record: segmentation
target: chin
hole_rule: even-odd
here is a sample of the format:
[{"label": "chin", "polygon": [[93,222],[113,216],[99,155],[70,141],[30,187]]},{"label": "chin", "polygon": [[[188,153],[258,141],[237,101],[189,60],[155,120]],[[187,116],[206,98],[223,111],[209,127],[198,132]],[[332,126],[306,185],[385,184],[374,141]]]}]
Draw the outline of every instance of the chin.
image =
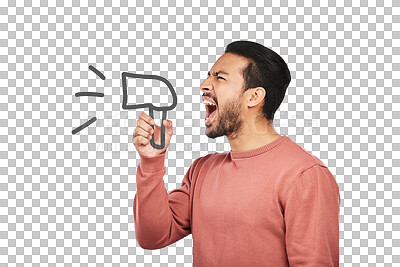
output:
[{"label": "chin", "polygon": [[210,130],[210,127],[212,126],[208,127],[207,127],[205,131],[206,136],[212,139],[213,139],[223,136],[222,134],[218,134],[218,133],[212,130]]},{"label": "chin", "polygon": [[215,139],[221,136],[216,135],[210,135],[206,134],[208,138],[213,139]]},{"label": "chin", "polygon": [[211,139],[214,139],[218,137],[219,136],[217,136],[206,134],[207,137]]}]

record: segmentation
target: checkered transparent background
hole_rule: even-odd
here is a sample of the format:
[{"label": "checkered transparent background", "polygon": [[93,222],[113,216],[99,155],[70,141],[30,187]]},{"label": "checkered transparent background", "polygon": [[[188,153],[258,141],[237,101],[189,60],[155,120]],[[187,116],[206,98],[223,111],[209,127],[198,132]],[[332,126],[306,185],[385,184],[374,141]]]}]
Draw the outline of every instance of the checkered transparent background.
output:
[{"label": "checkered transparent background", "polygon": [[[279,53],[288,63],[293,78],[284,101],[276,114],[274,125],[280,134],[287,135],[323,161],[335,176],[341,192],[340,227],[340,266],[394,266],[400,263],[400,77],[400,1],[273,1],[192,1],[142,1],[7,1],[0,2],[0,266],[168,266],[192,266],[192,239],[191,235],[163,249],[151,251],[140,248],[135,239],[133,215],[133,200],[136,189],[135,176],[139,157],[132,143],[132,135],[139,113],[148,109],[122,110],[121,72],[125,71],[159,75],[168,79],[176,89],[179,105],[167,115],[174,123],[174,133],[166,158],[167,173],[164,178],[166,189],[170,191],[180,186],[184,174],[195,159],[210,153],[231,150],[226,137],[211,139],[204,135],[204,110],[198,85],[229,42],[241,39],[257,41]],[[130,94],[132,101],[169,101],[160,85],[157,92],[145,87],[141,95]],[[97,121],[74,136],[70,131],[95,116]],[[104,92],[105,98],[75,97],[75,92]],[[104,82],[87,68],[92,64],[106,76]]]}]

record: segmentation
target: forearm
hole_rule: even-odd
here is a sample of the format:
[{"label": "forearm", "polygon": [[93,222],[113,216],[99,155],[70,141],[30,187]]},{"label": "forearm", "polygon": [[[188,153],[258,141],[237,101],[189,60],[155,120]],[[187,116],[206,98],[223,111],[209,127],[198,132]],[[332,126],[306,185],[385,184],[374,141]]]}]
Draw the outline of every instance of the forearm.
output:
[{"label": "forearm", "polygon": [[169,206],[169,196],[164,186],[163,177],[166,171],[164,164],[165,156],[160,156],[150,160],[142,158],[137,169],[136,177],[137,189],[134,201],[134,215],[136,239],[141,247],[148,249],[156,249],[166,246],[169,240],[171,219],[171,212]]},{"label": "forearm", "polygon": [[142,157],[136,172],[137,190],[134,200],[134,215],[136,239],[141,247],[147,249],[158,249],[169,245],[175,242],[191,233],[189,214],[190,184],[190,171],[187,172],[182,182],[182,186],[168,193],[164,185],[163,177],[166,171],[164,164],[165,156],[160,156],[152,159]]}]

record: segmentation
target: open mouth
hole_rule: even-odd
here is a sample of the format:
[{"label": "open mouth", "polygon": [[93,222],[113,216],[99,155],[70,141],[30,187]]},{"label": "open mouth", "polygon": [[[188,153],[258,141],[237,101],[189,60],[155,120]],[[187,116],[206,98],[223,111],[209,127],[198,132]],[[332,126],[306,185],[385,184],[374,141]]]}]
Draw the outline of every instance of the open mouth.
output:
[{"label": "open mouth", "polygon": [[210,124],[215,116],[216,115],[216,111],[217,107],[216,105],[206,105],[206,113],[205,122],[206,124]]}]

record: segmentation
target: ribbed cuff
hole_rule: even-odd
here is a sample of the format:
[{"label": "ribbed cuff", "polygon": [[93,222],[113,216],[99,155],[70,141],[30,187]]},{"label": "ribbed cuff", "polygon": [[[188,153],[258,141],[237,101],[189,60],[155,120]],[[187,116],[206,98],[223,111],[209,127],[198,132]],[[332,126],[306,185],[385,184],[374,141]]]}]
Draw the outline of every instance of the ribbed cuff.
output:
[{"label": "ribbed cuff", "polygon": [[153,157],[149,157],[141,156],[140,154],[140,163],[139,163],[143,171],[146,172],[150,173],[159,171],[164,170],[165,166],[164,167],[165,155],[166,153]]}]

